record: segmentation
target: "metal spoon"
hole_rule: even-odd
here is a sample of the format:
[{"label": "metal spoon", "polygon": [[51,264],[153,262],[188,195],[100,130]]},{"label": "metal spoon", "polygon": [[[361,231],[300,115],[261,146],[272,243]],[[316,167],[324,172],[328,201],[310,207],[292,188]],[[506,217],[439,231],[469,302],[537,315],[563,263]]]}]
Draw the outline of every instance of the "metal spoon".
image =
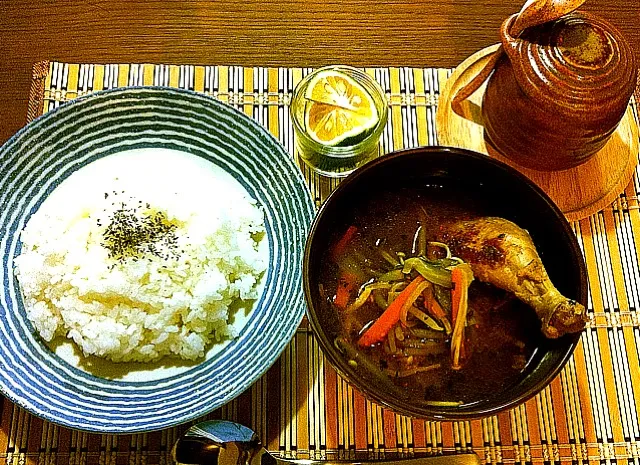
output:
[{"label": "metal spoon", "polygon": [[409,458],[403,458],[376,460],[333,461],[317,460],[281,459],[270,454],[264,447],[255,432],[248,428],[235,422],[220,420],[213,420],[199,423],[189,428],[185,434],[178,439],[173,449],[174,460],[181,465],[327,465],[388,464],[402,461],[403,465],[481,465],[480,458],[474,453],[457,454],[434,456],[413,456]]}]

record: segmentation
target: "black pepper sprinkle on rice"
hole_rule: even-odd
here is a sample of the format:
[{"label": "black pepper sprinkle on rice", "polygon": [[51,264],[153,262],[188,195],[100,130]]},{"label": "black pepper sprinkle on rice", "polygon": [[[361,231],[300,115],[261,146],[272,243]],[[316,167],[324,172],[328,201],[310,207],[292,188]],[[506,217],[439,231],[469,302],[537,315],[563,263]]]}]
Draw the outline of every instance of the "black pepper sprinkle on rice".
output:
[{"label": "black pepper sprinkle on rice", "polygon": [[128,207],[125,203],[121,202],[119,208],[110,215],[109,222],[104,231],[101,245],[109,251],[109,257],[120,262],[130,259],[136,261],[140,258],[146,258],[151,262],[154,256],[166,261],[179,258],[178,238],[176,234],[177,225],[171,223],[163,212],[148,210],[142,212],[135,208]]}]

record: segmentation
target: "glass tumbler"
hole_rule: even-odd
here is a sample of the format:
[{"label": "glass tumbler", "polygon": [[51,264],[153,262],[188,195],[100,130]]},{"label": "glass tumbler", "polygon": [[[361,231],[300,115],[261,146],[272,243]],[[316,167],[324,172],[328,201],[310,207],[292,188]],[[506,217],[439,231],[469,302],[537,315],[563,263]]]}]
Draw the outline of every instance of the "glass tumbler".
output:
[{"label": "glass tumbler", "polygon": [[[313,170],[321,175],[334,178],[345,177],[358,167],[379,155],[379,142],[388,119],[388,106],[386,97],[382,88],[372,77],[359,69],[347,66],[337,65],[320,68],[305,77],[295,88],[290,105],[290,112],[296,138],[296,146],[303,161]],[[314,77],[327,70],[336,72],[346,76],[360,85],[371,98],[376,109],[378,119],[374,126],[353,137],[348,137],[344,140],[334,145],[323,144],[311,136],[305,117],[309,105],[316,103],[308,97],[309,84],[314,82]]]}]

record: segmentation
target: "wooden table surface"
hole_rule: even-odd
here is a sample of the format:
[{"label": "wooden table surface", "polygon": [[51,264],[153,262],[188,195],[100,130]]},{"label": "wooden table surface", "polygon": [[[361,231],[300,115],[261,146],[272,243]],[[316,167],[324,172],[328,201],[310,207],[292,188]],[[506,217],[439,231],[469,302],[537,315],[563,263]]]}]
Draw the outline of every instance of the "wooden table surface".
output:
[{"label": "wooden table surface", "polygon": [[[32,64],[41,60],[87,63],[143,62],[185,64],[217,64],[259,66],[317,66],[332,63],[341,63],[359,66],[455,66],[473,52],[498,41],[498,28],[503,19],[519,10],[525,1],[515,0],[132,0],[40,0],[33,2],[22,0],[0,0],[0,143],[4,141],[25,124]],[[640,0],[588,0],[582,9],[600,14],[622,30],[640,57]]]}]

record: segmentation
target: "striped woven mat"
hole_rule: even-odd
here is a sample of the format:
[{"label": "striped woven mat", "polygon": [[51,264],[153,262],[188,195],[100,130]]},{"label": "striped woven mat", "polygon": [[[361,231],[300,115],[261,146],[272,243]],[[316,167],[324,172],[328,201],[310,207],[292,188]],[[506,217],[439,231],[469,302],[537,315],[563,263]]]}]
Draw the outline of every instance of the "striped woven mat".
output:
[{"label": "striped woven mat", "polygon": [[[325,360],[312,334],[304,323],[275,365],[259,381],[237,399],[207,417],[233,419],[254,429],[269,449],[289,458],[349,458],[358,449],[382,456],[387,451],[401,452],[424,451],[435,453],[475,450],[486,463],[579,464],[640,463],[640,323],[638,309],[640,301],[640,212],[638,204],[640,177],[637,172],[628,187],[609,208],[572,225],[586,257],[590,286],[589,311],[592,319],[573,358],[548,388],[522,406],[497,415],[473,421],[435,422],[413,419],[390,412],[370,402],[338,376]],[[256,68],[121,64],[117,65],[81,65],[40,62],[34,69],[28,116],[30,120],[66,101],[97,90],[121,86],[160,85],[192,89],[223,101],[249,114],[271,131],[295,158],[293,133],[287,108],[293,89],[308,69]],[[90,434],[62,428],[30,415],[7,400],[0,398],[0,464],[171,464],[170,449],[187,425],[150,433],[118,436]],[[383,151],[437,143],[435,120],[439,91],[452,70],[444,69],[377,68],[368,70],[385,88],[391,109],[382,143]],[[300,164],[318,205],[338,183],[319,179]],[[638,121],[636,104],[633,117]]]}]

